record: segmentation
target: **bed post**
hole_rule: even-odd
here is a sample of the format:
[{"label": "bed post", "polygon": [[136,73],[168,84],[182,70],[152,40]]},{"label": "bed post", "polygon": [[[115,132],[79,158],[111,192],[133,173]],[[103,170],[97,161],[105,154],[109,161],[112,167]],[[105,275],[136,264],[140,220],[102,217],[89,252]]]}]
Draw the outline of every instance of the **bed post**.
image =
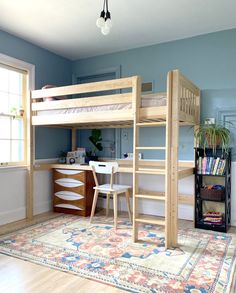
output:
[{"label": "bed post", "polygon": [[178,159],[179,127],[179,108],[180,86],[179,84],[180,80],[180,74],[178,70],[173,70],[172,73],[172,116],[171,125],[172,123],[171,130],[171,163],[170,161],[171,167],[171,201],[170,199],[171,207],[171,247],[178,247]]},{"label": "bed post", "polygon": [[27,134],[26,145],[27,143],[26,152],[27,176],[26,183],[26,216],[27,220],[32,220],[33,216],[33,203],[34,185],[33,187],[34,179],[34,170],[33,170],[35,155],[34,141],[34,137],[35,127],[32,126],[32,103],[31,92],[28,96],[27,107],[26,116],[27,114]]},{"label": "bed post", "polygon": [[172,111],[172,71],[169,71],[167,77],[167,105],[166,126],[166,142],[165,163],[165,216],[165,247],[166,249],[171,247],[171,212],[170,214],[171,208],[171,145],[172,125],[171,121]]}]

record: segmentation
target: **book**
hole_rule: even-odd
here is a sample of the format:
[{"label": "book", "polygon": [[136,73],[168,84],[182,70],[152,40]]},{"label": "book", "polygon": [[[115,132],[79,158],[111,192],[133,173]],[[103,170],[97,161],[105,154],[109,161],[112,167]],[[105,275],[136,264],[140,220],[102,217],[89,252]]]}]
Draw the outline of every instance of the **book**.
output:
[{"label": "book", "polygon": [[212,166],[213,165],[214,159],[213,157],[210,157],[208,169],[208,173],[210,176],[211,172]]},{"label": "book", "polygon": [[222,161],[220,158],[220,160],[217,167],[216,174],[216,175],[220,175],[219,172],[222,165]]},{"label": "book", "polygon": [[197,172],[198,174],[202,174],[202,157],[199,157],[197,167]]},{"label": "book", "polygon": [[202,160],[202,174],[206,174],[207,161],[207,157],[204,157]]},{"label": "book", "polygon": [[213,160],[211,168],[210,173],[211,174],[213,174],[213,172],[215,164],[216,159],[214,157]]},{"label": "book", "polygon": [[219,175],[224,175],[226,163],[226,159],[223,159],[222,162],[219,172]]},{"label": "book", "polygon": [[214,168],[212,174],[215,175],[216,175],[217,168],[219,163],[220,159],[218,156],[215,161]]},{"label": "book", "polygon": [[207,157],[207,160],[205,174],[208,175],[209,173],[209,165],[210,157]]}]

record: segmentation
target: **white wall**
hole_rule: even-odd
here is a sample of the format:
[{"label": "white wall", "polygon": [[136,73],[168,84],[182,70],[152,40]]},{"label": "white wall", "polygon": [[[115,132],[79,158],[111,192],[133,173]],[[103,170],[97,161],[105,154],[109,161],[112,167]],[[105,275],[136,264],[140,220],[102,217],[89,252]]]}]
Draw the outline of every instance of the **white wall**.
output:
[{"label": "white wall", "polygon": [[[0,225],[20,220],[25,218],[26,214],[26,168],[5,168],[0,170]],[[34,179],[35,183],[34,188],[34,215],[38,214],[52,210],[52,188],[51,171],[36,171],[34,174]]]},{"label": "white wall", "polygon": [[[0,225],[25,218],[26,206],[25,208],[26,198],[25,196],[26,192],[26,169],[22,168],[4,169],[0,169],[0,185],[1,189],[0,196]],[[34,201],[34,214],[38,214],[52,210],[52,176],[50,171],[36,171],[34,178],[35,183],[34,188],[35,192]],[[160,202],[155,202],[150,200],[141,201],[140,208],[140,212],[148,214],[163,215],[164,209],[164,204]],[[156,187],[157,191],[164,191],[164,186],[163,177],[157,180],[156,176],[145,176],[145,180],[142,180],[142,185],[140,187],[151,190]],[[236,162],[232,164],[232,225],[236,226]],[[179,187],[179,192],[185,194],[193,194],[193,176],[180,180]],[[193,219],[193,207],[188,205],[179,205],[179,217],[182,219]],[[119,178],[117,178],[119,183],[130,184],[132,183],[132,178],[131,174],[119,174]],[[119,202],[119,210],[126,210],[126,205],[123,196]],[[105,203],[103,199],[99,199],[99,205],[105,207]]]}]

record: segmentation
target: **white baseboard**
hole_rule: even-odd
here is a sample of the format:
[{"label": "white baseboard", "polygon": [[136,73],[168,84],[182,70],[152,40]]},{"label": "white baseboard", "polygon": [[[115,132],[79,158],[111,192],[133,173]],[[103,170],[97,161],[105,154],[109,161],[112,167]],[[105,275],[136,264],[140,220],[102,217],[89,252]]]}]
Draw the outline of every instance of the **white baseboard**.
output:
[{"label": "white baseboard", "polygon": [[26,208],[24,207],[20,208],[17,209],[13,210],[12,210],[5,212],[1,212],[0,215],[0,225],[2,225],[13,222],[21,220],[25,218],[26,216]]},{"label": "white baseboard", "polygon": [[[23,207],[21,208],[20,208],[12,210],[5,212],[1,212],[0,215],[0,225],[2,225],[13,222],[25,219],[26,217],[26,209],[27,208]],[[34,215],[37,215],[42,213],[47,212],[52,210],[52,201],[45,201],[40,203],[39,203],[34,206]]]},{"label": "white baseboard", "polygon": [[50,211],[52,211],[52,201],[50,200],[48,201],[44,201],[39,203],[34,206],[34,215],[36,215]]}]

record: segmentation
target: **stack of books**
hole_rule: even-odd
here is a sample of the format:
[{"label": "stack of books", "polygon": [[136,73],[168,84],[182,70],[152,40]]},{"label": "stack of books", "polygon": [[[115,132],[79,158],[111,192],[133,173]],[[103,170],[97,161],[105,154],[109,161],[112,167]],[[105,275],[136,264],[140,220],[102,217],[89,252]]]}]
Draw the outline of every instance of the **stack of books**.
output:
[{"label": "stack of books", "polygon": [[199,157],[197,164],[197,170],[198,174],[209,175],[224,175],[226,163],[226,159],[223,159],[219,157],[215,158],[216,157]]},{"label": "stack of books", "polygon": [[213,225],[211,224],[218,225],[222,225],[223,223],[223,214],[220,212],[209,212],[211,211],[204,213],[203,216],[204,224],[206,224]]}]

